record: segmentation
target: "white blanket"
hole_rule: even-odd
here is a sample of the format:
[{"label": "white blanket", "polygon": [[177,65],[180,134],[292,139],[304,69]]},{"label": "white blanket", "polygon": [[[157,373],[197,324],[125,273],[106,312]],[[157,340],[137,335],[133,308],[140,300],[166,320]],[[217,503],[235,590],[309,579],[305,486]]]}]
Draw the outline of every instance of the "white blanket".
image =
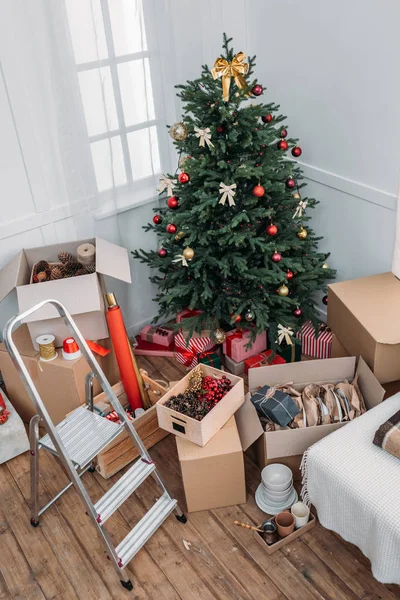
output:
[{"label": "white blanket", "polygon": [[345,540],[357,545],[370,560],[374,577],[382,583],[400,584],[400,460],[373,444],[374,434],[378,427],[400,408],[400,392],[307,449],[303,459],[303,501],[314,505],[318,512],[318,518],[323,526],[341,535]]}]

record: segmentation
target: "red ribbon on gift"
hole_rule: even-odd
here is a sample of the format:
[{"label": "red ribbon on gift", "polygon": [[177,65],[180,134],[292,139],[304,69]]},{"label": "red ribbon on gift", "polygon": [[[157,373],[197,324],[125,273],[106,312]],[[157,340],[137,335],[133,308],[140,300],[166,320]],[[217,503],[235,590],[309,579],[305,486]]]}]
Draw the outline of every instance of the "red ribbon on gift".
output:
[{"label": "red ribbon on gift", "polygon": [[208,337],[191,338],[188,343],[181,332],[175,336],[175,356],[178,362],[188,367],[195,367],[198,363],[198,357],[200,353],[205,352],[214,347],[212,340]]},{"label": "red ribbon on gift", "polygon": [[232,351],[232,342],[236,339],[242,339],[243,337],[243,331],[239,329],[238,329],[233,332],[227,335],[226,338],[226,354],[230,357],[231,357]]}]

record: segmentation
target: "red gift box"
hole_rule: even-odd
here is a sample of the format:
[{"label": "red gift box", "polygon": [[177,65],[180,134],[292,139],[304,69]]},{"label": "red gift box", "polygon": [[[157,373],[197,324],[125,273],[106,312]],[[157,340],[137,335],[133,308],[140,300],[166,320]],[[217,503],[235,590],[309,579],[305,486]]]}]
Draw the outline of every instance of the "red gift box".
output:
[{"label": "red gift box", "polygon": [[177,361],[187,367],[193,368],[199,364],[199,355],[203,358],[209,353],[211,354],[214,350],[215,345],[211,337],[202,336],[196,337],[192,337],[187,340],[181,331],[175,337],[175,357]]},{"label": "red gift box", "polygon": [[223,345],[223,350],[224,354],[238,363],[258,354],[266,349],[267,345],[266,332],[256,335],[258,336],[254,339],[250,349],[245,348],[249,344],[251,333],[249,330],[234,329],[226,334],[226,339]]},{"label": "red gift box", "polygon": [[191,310],[187,308],[177,313],[176,320],[177,323],[181,323],[184,319],[197,316],[201,314],[203,311],[197,309]]},{"label": "red gift box", "polygon": [[248,373],[249,368],[255,368],[259,367],[280,364],[285,364],[286,360],[277,354],[275,356],[271,361],[269,358],[272,354],[272,350],[268,350],[255,356],[249,358],[244,361],[245,374],[249,374]]},{"label": "red gift box", "polygon": [[333,334],[329,328],[324,324],[322,324],[317,332],[311,322],[307,321],[302,327],[298,334],[297,334],[302,344],[302,353],[315,358],[326,359],[331,357],[331,351]]}]

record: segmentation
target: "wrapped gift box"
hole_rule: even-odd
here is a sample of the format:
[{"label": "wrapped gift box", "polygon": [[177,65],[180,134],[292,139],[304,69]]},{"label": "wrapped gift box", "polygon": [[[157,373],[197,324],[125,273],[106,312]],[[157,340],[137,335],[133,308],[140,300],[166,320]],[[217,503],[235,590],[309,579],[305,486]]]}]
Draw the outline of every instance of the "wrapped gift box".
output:
[{"label": "wrapped gift box", "polygon": [[302,351],[302,345],[300,339],[293,339],[293,345],[286,345],[286,347],[280,349],[278,353],[282,358],[284,358],[286,363],[289,363],[301,361]]},{"label": "wrapped gift box", "polygon": [[177,313],[176,320],[177,323],[180,323],[186,318],[194,317],[199,315],[203,312],[201,310],[193,309],[195,310],[190,310],[187,308]]},{"label": "wrapped gift box", "polygon": [[250,340],[251,334],[250,330],[244,330],[236,329],[227,333],[225,341],[223,345],[223,353],[238,363],[245,360],[250,357],[256,355],[265,350],[267,345],[266,332],[257,335],[250,349],[245,349]]},{"label": "wrapped gift box", "polygon": [[142,329],[140,334],[141,340],[151,343],[157,344],[163,346],[170,346],[173,342],[174,338],[174,334],[172,330],[169,330],[162,327],[147,325]]},{"label": "wrapped gift box", "polygon": [[307,322],[302,327],[298,335],[301,340],[301,349],[303,354],[316,358],[326,359],[331,357],[332,341],[333,335],[331,330],[324,324],[320,326],[319,331],[316,332],[314,327],[311,322]]},{"label": "wrapped gift box", "polygon": [[246,374],[248,374],[249,369],[252,368],[262,367],[271,365],[282,364],[286,363],[286,360],[280,355],[276,354],[271,361],[272,350],[268,350],[264,352],[252,357],[245,360],[244,363],[244,369]]},{"label": "wrapped gift box", "polygon": [[236,375],[240,375],[244,373],[245,371],[245,366],[244,361],[238,362],[238,363],[232,359],[230,357],[225,355],[224,359],[225,365],[230,372]]},{"label": "wrapped gift box", "polygon": [[289,395],[268,385],[263,385],[255,394],[251,396],[251,401],[260,415],[269,419],[282,427],[286,427],[300,411],[296,404]]},{"label": "wrapped gift box", "polygon": [[221,369],[221,359],[219,351],[217,351],[209,350],[211,351],[199,353],[198,357],[199,363],[214,367],[214,368]]},{"label": "wrapped gift box", "polygon": [[181,331],[175,335],[175,359],[186,367],[193,368],[199,364],[199,355],[212,349],[216,343],[208,336],[193,336],[190,338],[186,336],[184,332]]}]

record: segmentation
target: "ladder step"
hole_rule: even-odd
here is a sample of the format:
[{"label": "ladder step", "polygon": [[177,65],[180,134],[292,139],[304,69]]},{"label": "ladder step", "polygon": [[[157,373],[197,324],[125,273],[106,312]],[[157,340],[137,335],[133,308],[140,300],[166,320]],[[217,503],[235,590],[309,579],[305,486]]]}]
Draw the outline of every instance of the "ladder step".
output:
[{"label": "ladder step", "polygon": [[177,503],[176,499],[171,499],[167,493],[164,493],[144,516],[135,526],[116,548],[116,552],[120,560],[120,566],[123,568],[139,551],[176,507]]},{"label": "ladder step", "polygon": [[106,493],[95,505],[95,509],[98,514],[98,523],[103,524],[110,517],[156,468],[153,462],[149,464],[140,459],[106,492]]},{"label": "ladder step", "polygon": [[[108,420],[92,412],[85,407],[79,407],[55,427],[67,452],[72,461],[80,468],[84,467],[122,431],[123,426]],[[56,455],[58,454],[52,441],[48,433],[39,442],[41,446]]]}]

